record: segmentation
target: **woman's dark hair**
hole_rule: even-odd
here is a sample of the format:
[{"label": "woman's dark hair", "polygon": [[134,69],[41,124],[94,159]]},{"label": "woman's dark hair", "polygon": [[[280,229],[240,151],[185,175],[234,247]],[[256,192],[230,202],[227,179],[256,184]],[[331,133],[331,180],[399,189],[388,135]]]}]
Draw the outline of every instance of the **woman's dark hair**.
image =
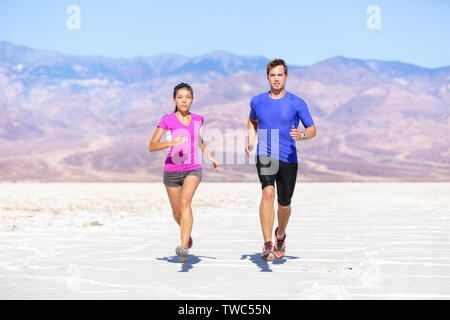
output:
[{"label": "woman's dark hair", "polygon": [[[193,98],[193,90],[191,86],[188,84],[183,82],[181,83],[180,83],[174,87],[173,96],[174,100],[176,97],[177,91],[182,88],[188,88],[186,89],[190,90],[192,98]],[[176,112],[178,111],[177,106],[175,106],[174,112]]]}]

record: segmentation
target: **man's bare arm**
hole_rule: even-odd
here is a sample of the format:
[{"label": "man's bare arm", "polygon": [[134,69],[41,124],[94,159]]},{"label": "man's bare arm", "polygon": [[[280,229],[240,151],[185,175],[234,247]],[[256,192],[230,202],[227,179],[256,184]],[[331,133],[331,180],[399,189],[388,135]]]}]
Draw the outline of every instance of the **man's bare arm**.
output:
[{"label": "man's bare arm", "polygon": [[[307,127],[304,131],[300,131],[293,126],[292,127],[290,132],[290,136],[295,140],[303,140],[310,139],[316,136],[316,129],[315,125],[311,125],[313,126]],[[305,133],[305,137],[302,136],[302,133]]]},{"label": "man's bare arm", "polygon": [[250,154],[254,147],[254,142],[258,128],[258,120],[254,120],[250,118],[249,117],[247,126],[248,134],[248,143],[245,149],[246,154],[250,157]]}]

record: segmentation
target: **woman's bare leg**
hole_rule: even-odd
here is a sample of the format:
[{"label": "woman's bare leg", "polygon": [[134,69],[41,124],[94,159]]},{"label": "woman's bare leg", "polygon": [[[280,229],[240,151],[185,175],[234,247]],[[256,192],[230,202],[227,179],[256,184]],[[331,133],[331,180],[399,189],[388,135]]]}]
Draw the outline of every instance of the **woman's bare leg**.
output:
[{"label": "woman's bare leg", "polygon": [[201,180],[196,176],[192,175],[188,175],[184,180],[184,181],[180,197],[180,205],[181,217],[180,221],[181,237],[181,245],[186,248],[187,248],[192,229],[193,222],[193,218],[191,204],[193,196]]},{"label": "woman's bare leg", "polygon": [[178,225],[180,225],[181,215],[180,201],[181,195],[182,187],[171,187],[165,186],[168,195],[172,210],[173,216]]}]

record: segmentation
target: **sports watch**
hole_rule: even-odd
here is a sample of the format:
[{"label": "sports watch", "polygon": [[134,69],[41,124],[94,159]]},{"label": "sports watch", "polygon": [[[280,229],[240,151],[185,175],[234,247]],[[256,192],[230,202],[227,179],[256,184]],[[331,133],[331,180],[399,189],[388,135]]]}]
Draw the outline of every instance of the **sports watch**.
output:
[{"label": "sports watch", "polygon": [[306,137],[306,133],[305,132],[301,132],[301,135],[304,140]]}]

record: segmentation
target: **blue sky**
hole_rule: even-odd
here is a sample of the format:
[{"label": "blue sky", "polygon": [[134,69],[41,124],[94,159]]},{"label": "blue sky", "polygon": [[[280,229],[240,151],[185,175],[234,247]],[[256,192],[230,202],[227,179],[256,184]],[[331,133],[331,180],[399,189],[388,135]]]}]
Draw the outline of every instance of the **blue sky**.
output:
[{"label": "blue sky", "polygon": [[[225,1],[203,0],[179,1],[129,0],[125,1],[79,0],[30,1],[26,0],[0,0],[0,39],[35,48],[82,55],[100,55],[114,57],[150,56],[166,53],[176,53],[189,56],[200,55],[219,49],[243,55],[262,55],[268,58],[284,58],[289,64],[308,65],[338,55],[353,58],[402,61],[431,68],[450,65],[450,0],[415,1],[393,0],[375,0],[305,1],[229,0]],[[370,4],[380,7],[381,27],[378,31],[367,29],[366,22],[371,15],[365,11]],[[70,15],[66,11],[70,5],[77,5],[80,9],[81,29],[68,30],[66,23]]]}]

